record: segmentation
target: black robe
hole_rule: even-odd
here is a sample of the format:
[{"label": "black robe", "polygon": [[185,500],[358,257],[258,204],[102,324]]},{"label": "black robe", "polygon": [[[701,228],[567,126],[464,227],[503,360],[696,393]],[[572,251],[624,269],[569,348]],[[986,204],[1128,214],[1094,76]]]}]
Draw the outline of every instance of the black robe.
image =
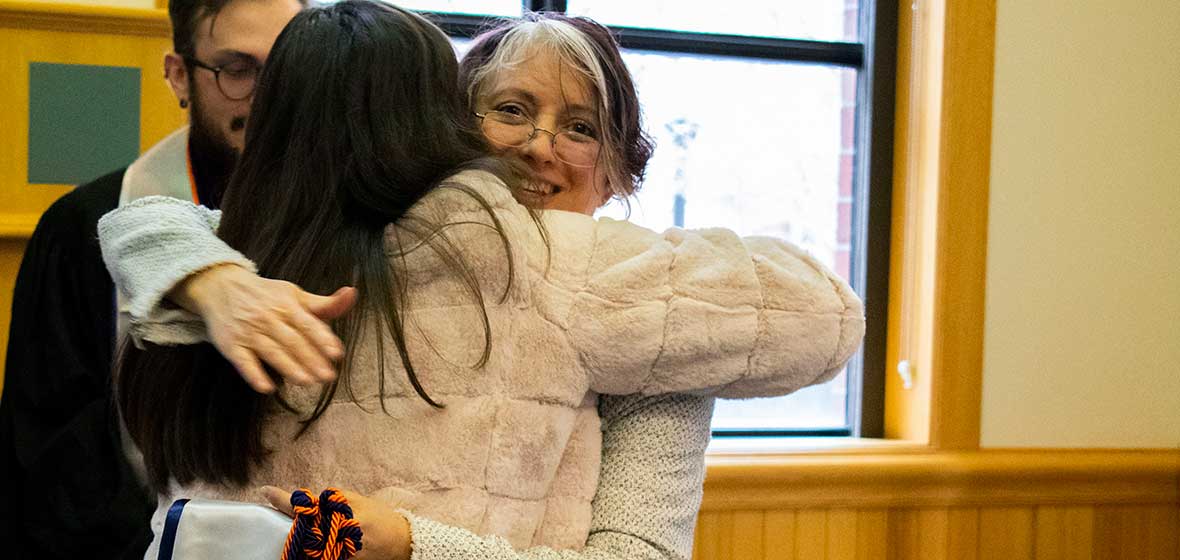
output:
[{"label": "black robe", "polygon": [[142,558],[152,536],[149,523],[156,504],[124,458],[109,384],[115,335],[114,287],[101,258],[96,226],[98,218],[117,207],[124,169],[77,188],[54,203],[42,216],[26,248],[14,290],[12,314],[3,392],[0,400],[0,480],[4,481],[0,510],[0,541],[20,558]]}]

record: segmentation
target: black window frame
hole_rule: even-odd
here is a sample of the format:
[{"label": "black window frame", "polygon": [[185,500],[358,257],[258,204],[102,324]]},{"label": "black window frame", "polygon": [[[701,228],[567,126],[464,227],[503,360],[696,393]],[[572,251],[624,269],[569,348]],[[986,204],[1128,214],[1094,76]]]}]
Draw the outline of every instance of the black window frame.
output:
[{"label": "black window frame", "polygon": [[[854,133],[853,190],[850,284],[865,300],[866,330],[863,347],[849,363],[848,396],[846,400],[846,427],[827,429],[777,429],[755,430],[714,429],[714,437],[883,437],[890,247],[898,4],[890,1],[860,0],[858,10],[860,42],[803,40],[611,26],[623,49],[722,56],[851,68],[857,71],[856,111]],[[472,38],[488,28],[498,17],[434,12],[422,12],[453,37]],[[568,4],[565,0],[522,0],[522,11],[566,13]],[[728,9],[740,9],[740,4]]]}]

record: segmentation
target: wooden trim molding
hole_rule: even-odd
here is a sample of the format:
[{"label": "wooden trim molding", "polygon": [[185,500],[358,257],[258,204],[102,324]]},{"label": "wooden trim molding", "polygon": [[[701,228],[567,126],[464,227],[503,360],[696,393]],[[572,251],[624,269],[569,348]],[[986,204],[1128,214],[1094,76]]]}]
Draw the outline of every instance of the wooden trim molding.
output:
[{"label": "wooden trim molding", "polygon": [[1180,504],[1180,450],[1041,450],[1008,450],[858,454],[709,456],[702,511],[807,509],[852,507],[861,508],[1057,505],[1108,504]]},{"label": "wooden trim molding", "polygon": [[978,449],[980,440],[987,236],[994,59],[995,1],[947,2],[942,91],[942,131],[940,148],[939,177],[933,320],[934,339],[931,366],[935,376],[932,386],[930,444],[937,449]]},{"label": "wooden trim molding", "polygon": [[[886,392],[886,437],[927,441],[934,450],[973,450],[979,448],[987,238],[995,20],[995,0],[952,2],[945,0],[905,0],[899,13],[898,80],[895,144],[894,227],[891,255],[891,297]],[[906,389],[894,373],[902,359],[911,365],[915,383]]]},{"label": "wooden trim molding", "polygon": [[167,38],[172,35],[166,10],[156,9],[139,9],[78,5],[0,1],[0,28],[30,29],[66,32],[79,32],[160,37]]},{"label": "wooden trim molding", "polygon": [[31,236],[40,218],[40,214],[0,214],[0,239],[25,239]]}]

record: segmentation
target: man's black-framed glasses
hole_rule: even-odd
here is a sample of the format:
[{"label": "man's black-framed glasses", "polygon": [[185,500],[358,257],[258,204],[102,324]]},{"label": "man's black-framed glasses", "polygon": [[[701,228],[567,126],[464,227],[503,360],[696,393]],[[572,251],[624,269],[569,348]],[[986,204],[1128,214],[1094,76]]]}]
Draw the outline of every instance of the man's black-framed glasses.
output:
[{"label": "man's black-framed glasses", "polygon": [[488,140],[503,147],[514,148],[521,148],[530,142],[538,132],[545,132],[551,136],[551,144],[555,157],[566,164],[576,167],[593,167],[597,161],[601,146],[600,142],[592,136],[572,130],[562,130],[556,133],[536,126],[532,120],[522,115],[500,111],[493,110],[474,114],[481,119],[481,129]]},{"label": "man's black-framed glasses", "polygon": [[236,61],[214,67],[202,62],[194,57],[185,56],[184,60],[193,66],[207,70],[213,73],[219,90],[227,99],[236,101],[246,99],[252,95],[256,86],[261,67],[253,62],[245,61]]}]

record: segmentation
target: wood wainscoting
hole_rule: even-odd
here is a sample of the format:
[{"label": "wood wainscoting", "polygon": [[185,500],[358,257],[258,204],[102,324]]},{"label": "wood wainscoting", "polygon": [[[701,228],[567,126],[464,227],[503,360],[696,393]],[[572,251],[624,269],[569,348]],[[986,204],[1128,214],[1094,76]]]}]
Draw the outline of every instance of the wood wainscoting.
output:
[{"label": "wood wainscoting", "polygon": [[807,560],[1180,560],[1180,450],[1142,451],[1097,451],[1033,450],[948,453],[914,453],[759,457],[755,458],[711,457],[704,501],[695,539],[695,559]]}]

